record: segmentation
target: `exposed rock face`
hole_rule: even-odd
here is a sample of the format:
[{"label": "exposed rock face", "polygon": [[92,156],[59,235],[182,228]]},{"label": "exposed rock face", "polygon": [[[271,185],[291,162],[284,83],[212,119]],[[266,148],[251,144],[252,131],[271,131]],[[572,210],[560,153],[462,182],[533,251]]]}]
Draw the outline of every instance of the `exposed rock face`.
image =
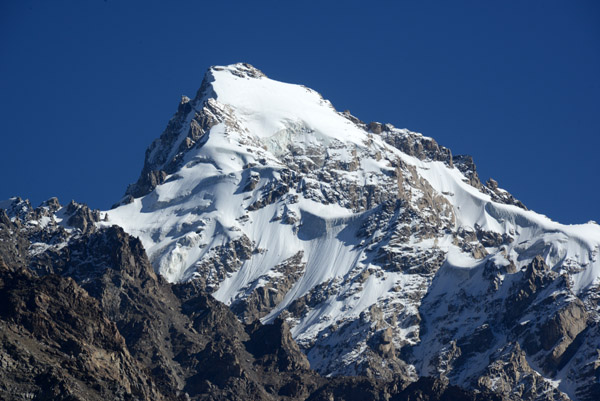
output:
[{"label": "exposed rock face", "polygon": [[245,236],[241,236],[213,249],[211,253],[203,260],[196,265],[196,275],[197,279],[205,290],[212,292],[217,288],[219,283],[229,274],[238,270],[244,261],[249,259],[256,250],[249,238]]},{"label": "exposed rock face", "polygon": [[165,399],[146,372],[145,367],[132,357],[121,334],[114,323],[106,315],[97,301],[71,279],[50,275],[40,278],[35,277],[26,269],[1,266],[0,297],[3,307],[0,312],[1,341],[0,360],[2,367],[0,393],[3,400],[27,399],[80,400],[102,400],[108,398],[118,400],[143,399]]},{"label": "exposed rock face", "polygon": [[480,190],[481,190],[483,186],[478,175],[474,161],[471,155],[454,155],[453,158],[453,163],[456,168],[463,173],[469,184],[470,185]]},{"label": "exposed rock face", "polygon": [[286,294],[301,276],[304,271],[304,263],[302,262],[303,252],[298,253],[276,267],[273,271],[278,275],[275,277],[260,277],[249,285],[244,293],[239,296],[238,300],[233,301],[231,308],[241,319],[247,323],[251,323],[265,316],[282,301]]},{"label": "exposed rock face", "polygon": [[[423,343],[414,349],[415,357],[422,358],[430,373],[436,370],[456,382],[469,383],[472,387],[496,392],[511,400],[566,400],[570,398],[554,384],[544,379],[544,375],[558,376],[567,374],[573,376],[565,380],[579,389],[569,394],[575,399],[594,399],[582,396],[585,385],[575,384],[584,376],[590,378],[591,374],[577,376],[572,367],[577,365],[592,369],[598,356],[585,345],[586,341],[594,341],[590,332],[590,313],[581,300],[568,294],[569,282],[552,270],[541,257],[536,257],[521,271],[513,274],[513,280],[499,280],[488,273],[498,269],[488,264],[479,272],[475,271],[460,290],[451,290],[441,293],[436,292],[435,285],[454,286],[452,282],[435,282],[421,308],[421,315],[427,317],[421,329]],[[465,326],[463,318],[484,323],[472,331]],[[479,274],[491,281],[487,287],[469,285],[480,282]],[[469,365],[479,363],[487,367],[474,375]],[[448,271],[438,279],[448,279]],[[430,349],[441,349],[441,352],[431,353]],[[579,362],[574,356],[583,353]],[[442,297],[448,300],[446,304],[440,303]]]},{"label": "exposed rock face", "polygon": [[511,204],[519,207],[525,210],[528,210],[526,206],[520,201],[516,199],[513,195],[509,193],[505,190],[499,188],[497,181],[491,178],[486,182],[485,188],[485,192],[490,195],[493,200],[497,202],[507,204]]},{"label": "exposed rock face", "polygon": [[[115,226],[96,230],[77,230],[63,246],[32,254],[33,245],[26,236],[39,236],[39,232],[21,230],[31,224],[17,217],[12,219],[0,208],[0,303],[4,306],[0,311],[0,395],[3,400],[249,400],[295,400],[318,399],[334,394],[337,399],[356,399],[357,395],[371,395],[377,399],[407,399],[403,394],[418,394],[424,400],[439,399],[440,394],[465,394],[474,399],[491,399],[489,395],[472,393],[446,386],[417,390],[405,389],[408,382],[399,376],[386,383],[359,377],[327,379],[310,370],[309,362],[292,337],[287,323],[280,319],[266,326],[257,321],[248,325],[242,324],[228,308],[203,291],[199,281],[171,285],[155,273],[139,240]],[[38,276],[27,267],[35,258]]]},{"label": "exposed rock face", "polygon": [[8,266],[21,267],[26,267],[28,256],[28,249],[30,244],[26,237],[20,232],[20,221],[12,222],[6,213],[4,209],[0,209],[0,264],[7,270]]},{"label": "exposed rock face", "polygon": [[78,204],[73,201],[66,206],[66,213],[69,217],[68,216],[67,224],[80,230],[84,234],[92,231],[96,228],[94,224],[100,220],[100,213],[96,210],[92,211],[85,205]]},{"label": "exposed rock face", "polygon": [[[262,364],[276,370],[294,372],[305,371],[310,368],[309,362],[301,351],[291,335],[289,327],[285,321],[281,319],[277,319],[273,324],[264,326],[257,321],[253,324],[247,327],[247,331],[250,336],[250,340],[246,344],[247,349],[258,359],[260,359]],[[277,354],[273,354],[273,349],[277,350]]]},{"label": "exposed rock face", "polygon": [[527,399],[538,400],[568,400],[568,397],[542,378],[537,372],[532,369],[527,361],[525,352],[520,348],[519,343],[511,343],[492,355],[492,363],[488,367],[484,375],[477,379],[477,384],[478,388],[496,392],[504,395],[506,399],[515,400]]},{"label": "exposed rock face", "polygon": [[518,200],[510,193],[498,187],[497,181],[491,178],[487,181],[485,185],[482,184],[478,175],[475,164],[472,157],[468,155],[457,155],[452,158],[455,167],[462,172],[465,177],[468,184],[489,195],[496,202],[514,205],[526,210],[529,210],[522,202]]},{"label": "exposed rock face", "polygon": [[451,167],[453,166],[453,159],[450,149],[438,145],[436,141],[431,138],[423,137],[422,135],[405,130],[396,129],[390,124],[383,125],[379,123],[373,122],[369,124],[369,129],[373,132],[379,134],[388,143],[408,155],[413,156],[421,160],[441,161],[447,164]]}]

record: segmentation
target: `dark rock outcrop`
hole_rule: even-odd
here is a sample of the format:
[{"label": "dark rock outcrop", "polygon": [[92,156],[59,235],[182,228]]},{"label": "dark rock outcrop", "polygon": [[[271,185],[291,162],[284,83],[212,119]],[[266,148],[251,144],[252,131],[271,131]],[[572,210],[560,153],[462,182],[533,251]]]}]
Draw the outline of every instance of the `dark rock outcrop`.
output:
[{"label": "dark rock outcrop", "polygon": [[526,210],[528,210],[524,204],[508,192],[498,187],[498,182],[491,178],[488,179],[485,185],[483,185],[478,175],[475,163],[470,155],[458,155],[451,157],[455,167],[464,174],[467,180],[467,183],[484,193],[490,195],[493,201],[501,203],[514,205]]},{"label": "dark rock outcrop", "polygon": [[125,341],[114,323],[107,317],[98,301],[92,297],[72,279],[51,275],[39,278],[26,269],[18,268],[12,269],[5,265],[0,267],[0,301],[3,306],[0,310],[0,365],[0,398],[7,400],[33,399],[40,400],[104,400],[165,399],[143,365],[130,354]]},{"label": "dark rock outcrop", "polygon": [[447,148],[439,145],[434,139],[406,130],[397,129],[390,124],[383,124],[376,122],[372,122],[367,125],[367,129],[371,132],[379,135],[389,144],[395,147],[408,155],[413,156],[421,160],[430,160],[441,161],[453,167],[453,160],[451,151]]},{"label": "dark rock outcrop", "polygon": [[95,227],[94,223],[99,221],[100,217],[100,214],[98,210],[91,210],[86,204],[79,204],[72,200],[66,207],[66,214],[68,217],[67,224],[80,230],[85,234],[94,231]]}]

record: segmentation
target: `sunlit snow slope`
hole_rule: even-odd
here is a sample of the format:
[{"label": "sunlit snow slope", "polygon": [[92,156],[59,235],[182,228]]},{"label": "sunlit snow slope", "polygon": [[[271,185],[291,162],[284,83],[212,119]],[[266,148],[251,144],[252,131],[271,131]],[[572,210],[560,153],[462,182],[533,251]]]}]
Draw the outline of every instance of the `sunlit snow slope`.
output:
[{"label": "sunlit snow slope", "polygon": [[[586,322],[597,322],[596,297],[600,273],[600,226],[593,224],[567,226],[531,211],[491,181],[483,186],[469,157],[457,157],[430,138],[386,124],[366,124],[347,113],[339,113],[314,90],[271,80],[246,63],[210,68],[195,99],[184,98],[164,134],[148,148],[143,174],[117,208],[107,212],[107,225],[117,224],[141,239],[157,271],[171,282],[196,279],[245,320],[260,318],[267,322],[281,315],[293,326],[292,333],[307,353],[313,367],[327,374],[365,373],[376,376],[432,374],[446,376],[459,384],[498,391],[502,380],[493,377],[491,366],[510,352],[526,352],[522,377],[532,377],[534,390],[577,397],[586,381],[578,376],[594,357],[564,359],[565,350],[583,331],[592,332],[591,323],[561,334],[572,342],[531,345],[526,341],[576,301]],[[452,354],[464,336],[471,338],[489,326],[488,346]],[[540,280],[536,281],[536,297],[519,297],[520,284],[532,279],[532,263],[540,258]],[[548,317],[520,318],[537,310],[544,289],[544,299],[563,293],[561,300],[549,301]],[[515,319],[502,311],[514,297],[521,311]],[[451,296],[457,312],[439,302]],[[472,357],[486,362],[467,363]]]}]

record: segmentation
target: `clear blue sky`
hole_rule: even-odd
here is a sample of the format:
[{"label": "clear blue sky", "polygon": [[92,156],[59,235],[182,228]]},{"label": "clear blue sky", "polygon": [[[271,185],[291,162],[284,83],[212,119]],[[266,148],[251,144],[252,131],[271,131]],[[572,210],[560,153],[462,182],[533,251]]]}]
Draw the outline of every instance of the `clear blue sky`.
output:
[{"label": "clear blue sky", "polygon": [[600,2],[596,1],[298,1],[81,1],[48,1],[4,0],[0,2],[0,200],[17,195],[31,200],[35,205],[54,195],[64,203],[75,199],[96,208],[107,208],[121,197],[128,183],[137,180],[147,145],[162,132],[183,94],[194,96],[209,65],[249,62],[274,79],[303,84],[319,91],[340,110],[348,109],[361,120],[386,122],[430,135],[457,154],[473,154],[482,178],[492,177],[529,207],[563,223],[576,223],[600,219]]}]

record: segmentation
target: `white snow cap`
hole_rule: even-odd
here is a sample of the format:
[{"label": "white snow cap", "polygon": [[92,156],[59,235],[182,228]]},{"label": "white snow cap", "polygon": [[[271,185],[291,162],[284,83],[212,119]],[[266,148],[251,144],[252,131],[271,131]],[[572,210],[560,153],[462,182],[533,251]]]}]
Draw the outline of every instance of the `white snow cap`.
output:
[{"label": "white snow cap", "polygon": [[[250,65],[241,63],[208,70],[201,89],[181,119],[149,153],[160,163],[174,160],[178,163],[162,183],[146,195],[108,212],[108,224],[117,224],[141,239],[156,270],[171,282],[202,279],[217,299],[228,304],[243,301],[257,288],[272,284],[265,292],[276,301],[262,316],[267,323],[304,296],[305,311],[289,320],[295,339],[308,349],[311,366],[326,374],[350,374],[368,347],[363,340],[342,338],[336,329],[377,307],[386,318],[394,314],[395,341],[416,345],[419,340],[419,306],[434,277],[444,274],[444,280],[477,295],[488,286],[480,271],[489,263],[504,271],[498,280],[505,280],[540,254],[551,269],[568,277],[569,291],[578,296],[600,284],[600,225],[561,225],[542,215],[491,199],[490,194],[471,185],[467,176],[453,166],[449,150],[436,159],[427,151],[438,149],[431,138],[386,124],[379,134],[357,119],[339,112],[318,93],[306,87],[272,80]],[[427,274],[390,267],[394,260],[424,263],[431,260],[436,270]],[[337,355],[328,355],[326,344],[332,337],[343,350]],[[300,261],[289,270],[285,268],[296,257]],[[488,236],[482,242],[476,235]]]},{"label": "white snow cap", "polygon": [[306,132],[314,133],[317,139],[332,138],[345,141],[358,134],[362,138],[354,138],[357,142],[361,140],[365,133],[356,129],[352,123],[338,114],[329,101],[325,100],[318,92],[300,85],[290,84],[269,79],[262,72],[248,64],[240,63],[224,67],[211,67],[205,79],[212,90],[207,93],[222,104],[232,108],[236,116],[249,132],[261,138],[270,138],[286,130],[291,126],[303,127]]},{"label": "white snow cap", "polygon": [[[215,101],[233,121],[211,127],[208,140],[203,146],[188,153],[180,171],[142,199],[109,212],[110,218],[141,238],[156,266],[169,280],[176,281],[191,278],[194,263],[206,253],[197,249],[181,259],[172,257],[183,249],[178,241],[181,236],[192,235],[181,230],[182,222],[215,215],[210,221],[221,221],[223,227],[240,226],[235,219],[247,213],[247,194],[236,192],[244,174],[245,167],[262,159],[267,162],[260,174],[261,178],[271,168],[271,177],[277,179],[279,169],[285,167],[292,148],[301,147],[309,163],[311,149],[326,148],[325,157],[336,158],[345,163],[351,162],[353,152],[372,150],[380,153],[375,160],[366,156],[360,161],[358,171],[346,172],[346,178],[363,185],[378,174],[389,175],[392,168],[388,160],[398,159],[416,168],[422,178],[451,203],[457,216],[456,227],[479,227],[484,230],[517,236],[509,250],[519,257],[519,264],[524,264],[533,257],[523,257],[522,244],[532,242],[545,253],[546,261],[558,269],[564,260],[575,260],[588,268],[572,275],[574,287],[577,291],[597,283],[600,270],[597,254],[600,241],[600,227],[595,224],[566,226],[553,222],[545,216],[513,206],[492,202],[490,198],[465,182],[466,178],[457,170],[441,162],[422,160],[406,155],[336,111],[332,105],[317,92],[304,86],[280,82],[267,78],[261,71],[245,62],[224,66],[213,66],[208,70],[194,106],[199,112],[207,101]],[[270,215],[264,223],[257,216],[270,214],[263,210],[250,213],[252,223],[239,229],[256,242],[252,229],[282,231],[281,224],[272,224]],[[352,215],[352,211],[335,202],[310,204],[310,212],[324,217]],[[277,263],[290,254],[290,249],[304,249],[294,232],[290,232],[289,247],[270,263]],[[195,214],[183,213],[180,207],[203,209],[207,203],[217,210]],[[287,207],[301,213],[304,202],[315,202],[300,195],[300,203]],[[192,125],[191,116],[180,131],[183,139]],[[257,275],[243,268],[248,274],[247,280]],[[561,232],[565,240],[553,241]],[[395,130],[401,133],[411,133],[406,130]],[[225,301],[233,294],[228,291]],[[220,230],[212,234],[224,235]]]}]

